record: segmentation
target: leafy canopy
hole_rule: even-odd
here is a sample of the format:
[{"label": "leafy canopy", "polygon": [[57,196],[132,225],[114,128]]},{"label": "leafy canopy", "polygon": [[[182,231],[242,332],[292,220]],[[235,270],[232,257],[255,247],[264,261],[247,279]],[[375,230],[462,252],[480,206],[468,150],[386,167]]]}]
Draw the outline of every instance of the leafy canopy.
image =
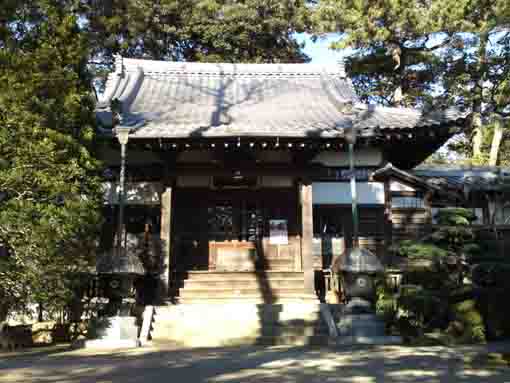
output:
[{"label": "leafy canopy", "polygon": [[[362,100],[389,105],[417,106],[427,108],[440,108],[455,106],[473,113],[471,123],[464,131],[459,144],[451,149],[473,158],[476,163],[484,162],[481,157],[485,155],[488,161],[489,155],[482,152],[482,143],[489,126],[494,123],[496,116],[507,118],[510,114],[508,107],[510,94],[510,3],[505,0],[413,0],[409,1],[393,0],[320,0],[313,17],[316,33],[340,32],[342,37],[335,45],[336,48],[350,48],[354,51],[347,57],[347,69],[352,75],[354,84]],[[491,163],[496,163],[496,155],[502,147],[500,136],[496,134],[490,148],[493,152]]]},{"label": "leafy canopy", "polygon": [[71,294],[74,273],[87,271],[93,260],[94,240],[100,218],[98,212],[100,197],[97,175],[98,163],[93,157],[94,119],[90,82],[86,67],[89,51],[87,38],[80,31],[77,17],[68,12],[67,3],[61,2],[57,5],[48,1],[20,2],[10,1],[1,9],[0,50],[0,246],[6,249],[0,257],[0,304],[22,306],[27,303],[39,302],[48,305],[63,306]]}]

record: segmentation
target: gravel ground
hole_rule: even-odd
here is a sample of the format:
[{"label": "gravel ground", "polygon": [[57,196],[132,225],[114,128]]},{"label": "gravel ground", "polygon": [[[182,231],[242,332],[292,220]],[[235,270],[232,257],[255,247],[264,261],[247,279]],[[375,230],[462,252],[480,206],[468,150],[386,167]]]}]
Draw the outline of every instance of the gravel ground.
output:
[{"label": "gravel ground", "polygon": [[[324,347],[244,347],[208,349],[184,349],[148,347],[130,350],[70,350],[60,347],[14,353],[0,353],[0,382],[46,382],[95,383],[118,382],[126,383],[141,382],[157,383],[164,382],[215,382],[219,383],[248,382],[317,382],[360,383],[389,382],[419,382],[510,383],[510,369],[506,367],[492,367],[476,363],[476,356],[487,351],[487,346],[460,347],[452,348],[437,346],[433,347],[369,346],[363,347],[344,347],[335,349]],[[489,351],[510,351],[510,344],[490,345]]]}]

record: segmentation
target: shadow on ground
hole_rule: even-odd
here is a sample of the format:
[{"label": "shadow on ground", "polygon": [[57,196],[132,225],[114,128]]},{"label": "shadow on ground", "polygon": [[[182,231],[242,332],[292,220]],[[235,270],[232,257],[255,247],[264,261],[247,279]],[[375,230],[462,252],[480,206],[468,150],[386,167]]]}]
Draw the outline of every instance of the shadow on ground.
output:
[{"label": "shadow on ground", "polygon": [[0,382],[67,382],[71,383],[102,382],[120,382],[124,383],[141,382],[216,382],[220,383],[247,382],[310,382],[354,382],[358,383],[391,382],[399,383],[414,382],[461,382],[465,383],[492,382],[503,383],[510,380],[510,369],[506,367],[469,367],[462,359],[471,352],[480,351],[472,349],[437,347],[418,348],[394,347],[344,347],[340,349],[303,347],[253,347],[207,349],[162,349],[146,348],[127,351],[103,351],[79,350],[44,354],[8,356],[4,354],[0,360]]}]

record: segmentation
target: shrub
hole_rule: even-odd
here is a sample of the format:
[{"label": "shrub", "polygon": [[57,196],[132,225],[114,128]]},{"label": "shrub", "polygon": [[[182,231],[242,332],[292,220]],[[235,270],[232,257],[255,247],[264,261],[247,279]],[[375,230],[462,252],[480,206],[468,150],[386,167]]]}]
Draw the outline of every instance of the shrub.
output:
[{"label": "shrub", "polygon": [[481,262],[473,267],[472,274],[472,279],[475,284],[481,287],[505,289],[510,289],[510,264],[497,262]]},{"label": "shrub", "polygon": [[423,259],[434,260],[440,258],[445,257],[449,254],[446,250],[442,249],[434,244],[429,243],[425,243],[412,240],[403,240],[398,243],[393,249],[398,255],[405,257],[409,259]]},{"label": "shrub", "polygon": [[386,278],[378,281],[376,285],[376,313],[381,316],[384,320],[387,328],[392,327],[394,323],[396,315],[396,300],[395,295],[391,287],[386,284]]},{"label": "shrub", "polygon": [[406,283],[415,285],[419,285],[427,289],[441,289],[447,276],[442,270],[433,270],[429,268],[427,269],[411,269],[405,273],[405,279]]},{"label": "shrub", "polygon": [[468,209],[462,208],[444,208],[439,210],[435,217],[439,225],[456,226],[467,226],[477,218],[473,211]]},{"label": "shrub", "polygon": [[399,307],[401,307],[405,310],[412,313],[417,317],[421,319],[425,324],[438,314],[438,309],[442,304],[441,299],[429,290],[421,289],[410,289],[402,291],[403,293],[399,300]]},{"label": "shrub", "polygon": [[487,340],[495,340],[504,339],[510,337],[510,321],[507,319],[510,318],[510,307],[506,302],[510,293],[510,290],[498,289],[500,290],[488,289],[478,294],[478,304],[482,312],[487,333],[486,334]]},{"label": "shrub", "polygon": [[457,341],[460,343],[474,343],[485,342],[486,339],[484,322],[482,316],[479,311],[476,302],[473,300],[467,300],[453,305],[453,312],[455,319],[454,323],[461,324],[461,328],[454,329],[457,331],[452,331],[452,326],[450,326],[450,333],[453,335],[457,335]]}]

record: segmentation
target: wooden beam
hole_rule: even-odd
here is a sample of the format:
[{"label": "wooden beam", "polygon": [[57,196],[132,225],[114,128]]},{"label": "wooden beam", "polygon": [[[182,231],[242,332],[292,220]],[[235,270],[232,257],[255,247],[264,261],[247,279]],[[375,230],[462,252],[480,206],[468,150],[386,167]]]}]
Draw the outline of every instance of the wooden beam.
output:
[{"label": "wooden beam", "polygon": [[163,190],[161,196],[160,238],[161,248],[160,282],[160,299],[166,299],[169,295],[169,289],[171,282],[170,276],[171,254],[171,229],[172,207],[172,187],[167,185]]},{"label": "wooden beam", "polygon": [[308,182],[299,184],[301,212],[301,248],[302,266],[304,274],[304,293],[307,295],[315,295],[315,274],[313,266],[313,216],[312,193],[312,184]]}]

